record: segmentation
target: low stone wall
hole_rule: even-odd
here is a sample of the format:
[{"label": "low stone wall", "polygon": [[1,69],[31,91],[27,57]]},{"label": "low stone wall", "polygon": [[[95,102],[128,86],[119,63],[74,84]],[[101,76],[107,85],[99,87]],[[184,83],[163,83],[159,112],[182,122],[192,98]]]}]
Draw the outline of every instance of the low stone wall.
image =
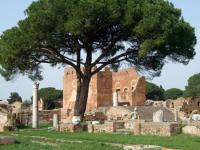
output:
[{"label": "low stone wall", "polygon": [[177,133],[180,133],[180,128],[178,124],[176,123],[155,123],[143,122],[145,123],[136,122],[134,128],[134,134],[144,135],[148,134],[162,136],[170,136]]},{"label": "low stone wall", "polygon": [[108,121],[103,124],[99,124],[93,125],[93,132],[96,133],[103,132],[108,133],[112,133],[116,131],[116,123],[114,122],[110,122]]},{"label": "low stone wall", "polygon": [[94,114],[86,114],[84,117],[84,121],[96,121],[105,122],[103,121],[107,120],[107,116],[102,112],[94,112]]},{"label": "low stone wall", "polygon": [[53,115],[56,114],[58,115],[58,118],[60,121],[61,111],[60,109],[54,109],[52,110],[45,110],[39,111],[39,122],[42,123],[51,123],[52,125],[53,121]]},{"label": "low stone wall", "polygon": [[75,125],[71,123],[63,123],[59,125],[58,130],[62,132],[64,131],[69,132],[78,132],[83,131],[83,126],[81,125]]},{"label": "low stone wall", "polygon": [[127,129],[134,129],[135,127],[135,123],[138,122],[143,123],[146,121],[142,120],[136,119],[138,120],[128,120],[124,122],[124,127]]},{"label": "low stone wall", "polygon": [[138,135],[148,135],[148,134],[160,136],[170,136],[174,134],[180,133],[180,128],[178,124],[176,123],[165,123],[167,122],[160,123],[146,122],[138,120],[132,121],[134,120],[125,122],[119,121],[106,121],[102,124],[90,124],[92,123],[87,124],[75,125],[71,123],[64,123],[60,124],[58,130],[61,131],[74,132],[87,131],[90,133],[113,133],[117,131],[119,130],[117,129],[131,129],[133,134]]},{"label": "low stone wall", "polygon": [[[52,124],[53,122],[53,114],[57,114],[60,121],[61,111],[60,109],[54,109],[52,110],[45,110],[39,111],[38,118],[39,116],[38,121],[39,119],[39,124]],[[25,112],[21,112],[17,114],[14,115],[14,120],[16,120],[16,123],[22,125],[27,125],[32,123],[32,113],[31,111],[27,111]]]},{"label": "low stone wall", "polygon": [[196,126],[186,126],[182,128],[182,133],[186,134],[197,135],[195,136],[200,136],[200,128]]},{"label": "low stone wall", "polygon": [[90,133],[94,133],[92,132],[96,133],[103,132],[107,133],[111,133],[116,132],[117,129],[123,129],[124,127],[124,122],[122,121],[106,121],[102,124],[88,124],[88,132]]}]

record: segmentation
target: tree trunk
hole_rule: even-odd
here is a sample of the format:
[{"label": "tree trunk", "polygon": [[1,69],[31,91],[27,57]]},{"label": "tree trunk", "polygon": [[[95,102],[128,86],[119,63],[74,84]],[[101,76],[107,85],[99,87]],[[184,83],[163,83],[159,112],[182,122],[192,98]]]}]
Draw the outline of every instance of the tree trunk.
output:
[{"label": "tree trunk", "polygon": [[77,91],[76,95],[77,93],[75,104],[74,112],[74,116],[80,116],[82,121],[82,119],[83,119],[86,108],[88,96],[89,89],[89,85],[91,78],[90,76],[86,76],[88,77],[84,77],[81,81],[80,77],[77,81]]}]

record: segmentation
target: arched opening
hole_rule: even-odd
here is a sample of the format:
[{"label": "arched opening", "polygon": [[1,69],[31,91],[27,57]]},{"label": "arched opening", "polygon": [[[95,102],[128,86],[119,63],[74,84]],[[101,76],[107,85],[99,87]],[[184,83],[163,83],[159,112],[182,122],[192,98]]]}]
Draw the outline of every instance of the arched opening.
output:
[{"label": "arched opening", "polygon": [[171,105],[171,108],[174,108],[174,103],[172,101]]},{"label": "arched opening", "polygon": [[123,92],[123,99],[124,101],[128,101],[129,98],[128,89],[129,88],[125,88]]},{"label": "arched opening", "polygon": [[116,91],[117,97],[117,101],[120,101],[121,99],[121,93],[120,89],[117,89]]}]

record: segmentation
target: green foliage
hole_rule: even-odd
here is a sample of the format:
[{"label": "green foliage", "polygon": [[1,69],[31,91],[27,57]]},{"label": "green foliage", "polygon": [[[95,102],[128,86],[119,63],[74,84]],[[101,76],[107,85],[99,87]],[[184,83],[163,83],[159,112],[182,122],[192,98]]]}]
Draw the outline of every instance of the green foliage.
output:
[{"label": "green foliage", "polygon": [[63,96],[62,90],[58,90],[52,87],[49,87],[45,88],[41,88],[38,92],[40,99],[41,97],[44,102],[46,109],[52,109],[56,107],[55,101],[62,98]]},{"label": "green foliage", "polygon": [[183,96],[183,91],[179,89],[175,88],[173,88],[166,90],[164,93],[164,98],[167,99],[176,99],[182,96]]},{"label": "green foliage", "polygon": [[45,88],[41,88],[38,93],[40,98],[44,99],[42,100],[45,101],[49,101],[56,100],[60,98],[62,98],[62,90],[58,90],[52,87],[49,87]]},{"label": "green foliage", "polygon": [[[26,9],[26,18],[18,22],[17,26],[3,32],[0,38],[0,73],[8,80],[13,78],[16,74],[20,73],[28,76],[34,80],[41,79],[41,63],[48,63],[54,66],[58,64],[65,65],[69,65],[75,68],[80,74],[80,64],[84,66],[88,72],[96,65],[100,66],[90,74],[93,74],[97,72],[104,67],[108,65],[117,66],[121,63],[126,61],[138,69],[151,71],[152,75],[158,75],[166,60],[171,60],[186,64],[195,56],[194,47],[196,43],[196,39],[194,29],[188,23],[184,21],[180,10],[174,7],[170,2],[163,0],[39,0],[34,2]],[[92,63],[91,55],[96,55],[98,59]],[[81,53],[81,57],[71,57],[76,56]],[[123,44],[126,42],[128,47]]]},{"label": "green foliage", "polygon": [[187,97],[193,97],[200,96],[200,73],[196,74],[195,74],[188,79],[188,84],[185,88],[184,96]]},{"label": "green foliage", "polygon": [[146,83],[146,99],[157,100],[164,100],[164,93],[165,91],[162,87],[161,85],[160,87],[153,83],[147,82]]},{"label": "green foliage", "polygon": [[30,100],[25,100],[24,102],[23,100],[23,105],[26,107],[30,107],[32,103],[32,101]]},{"label": "green foliage", "polygon": [[11,104],[16,101],[22,102],[22,100],[21,96],[18,96],[20,95],[16,92],[11,92],[9,98],[7,100],[9,104]]}]

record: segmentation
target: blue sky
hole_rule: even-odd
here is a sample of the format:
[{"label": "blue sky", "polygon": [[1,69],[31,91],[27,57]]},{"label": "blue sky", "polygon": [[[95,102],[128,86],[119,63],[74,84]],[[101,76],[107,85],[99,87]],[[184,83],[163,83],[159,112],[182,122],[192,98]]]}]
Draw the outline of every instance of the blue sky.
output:
[{"label": "blue sky", "polygon": [[[182,89],[187,85],[187,79],[194,74],[200,72],[200,45],[199,41],[200,35],[200,20],[199,16],[200,12],[199,5],[200,7],[200,0],[193,1],[189,0],[169,0],[174,3],[175,7],[182,9],[182,14],[185,20],[191,24],[196,29],[196,33],[198,40],[196,47],[196,52],[197,54],[193,60],[188,64],[190,65],[185,66],[181,64],[173,63],[168,63],[163,67],[162,73],[160,77],[155,77],[151,82],[161,85],[166,89],[174,87]],[[33,0],[0,0],[0,34],[5,30],[10,28],[16,25],[19,20],[24,18],[24,10],[30,5]],[[5,100],[9,97],[10,92],[17,92],[21,95],[23,99],[29,99],[32,94],[32,82],[28,78],[18,75],[15,80],[7,82],[0,76],[0,99]],[[40,82],[40,88],[45,87],[49,87],[49,86],[57,88],[62,90],[62,81],[64,68],[56,68],[52,69],[51,67],[45,65],[43,72],[44,80]]]}]

